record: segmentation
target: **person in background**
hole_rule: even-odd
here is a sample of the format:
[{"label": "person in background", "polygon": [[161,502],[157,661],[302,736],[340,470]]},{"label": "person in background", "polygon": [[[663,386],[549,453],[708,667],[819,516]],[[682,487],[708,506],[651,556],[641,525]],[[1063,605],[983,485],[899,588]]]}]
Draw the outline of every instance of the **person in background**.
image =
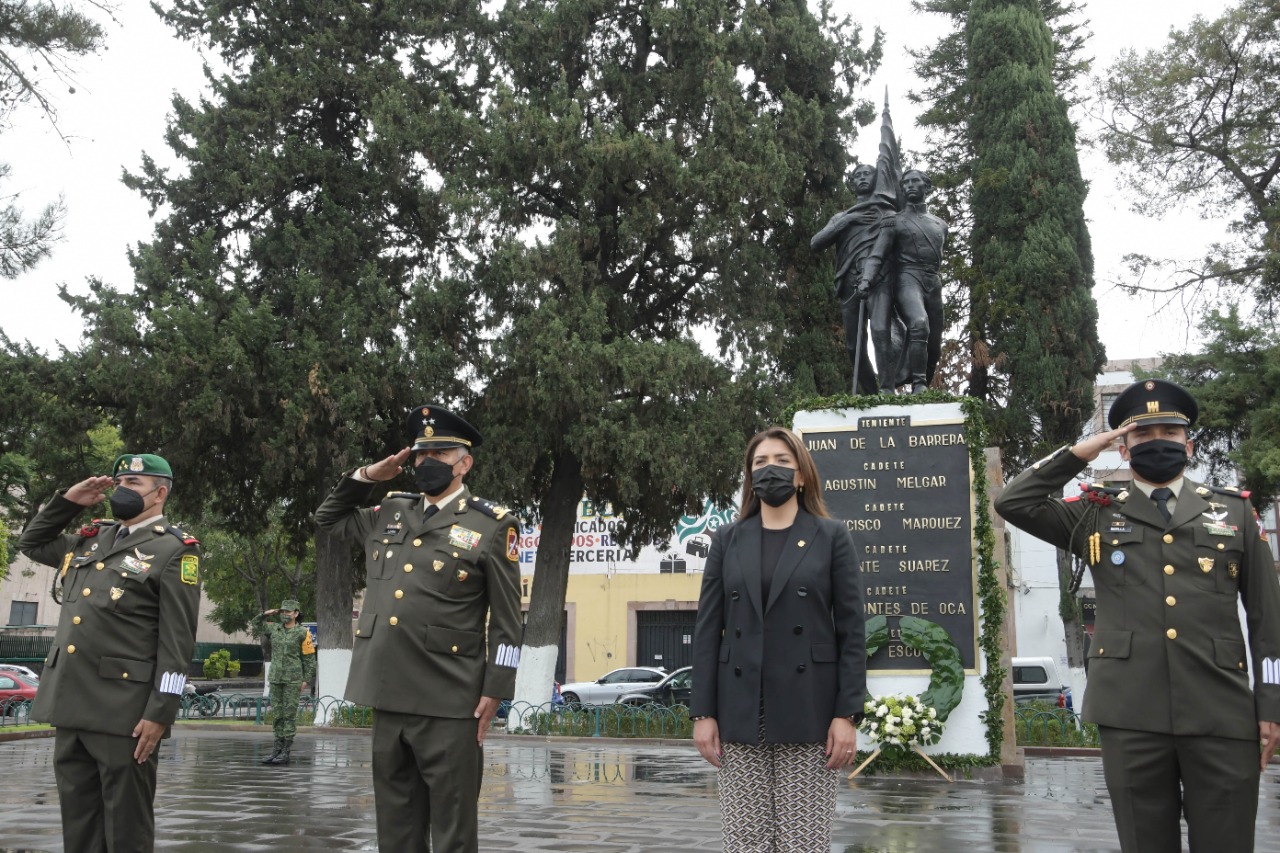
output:
[{"label": "person in background", "polygon": [[845,523],[828,517],[815,464],[798,436],[783,427],[772,427],[754,436],[747,445],[740,519],[716,532],[706,563],[694,636],[692,717],[696,747],[718,769],[725,853],[773,851],[828,853],[839,770],[851,764],[856,750],[856,724],[862,715],[866,689],[864,618],[856,548]]},{"label": "person in background", "polygon": [[286,765],[290,763],[292,743],[296,735],[298,710],[301,692],[314,682],[316,671],[316,651],[309,629],[299,623],[300,603],[293,599],[285,599],[279,608],[267,611],[254,619],[255,630],[269,637],[271,646],[270,685],[270,703],[274,716],[273,731],[275,738],[272,753],[260,763],[266,765]]}]

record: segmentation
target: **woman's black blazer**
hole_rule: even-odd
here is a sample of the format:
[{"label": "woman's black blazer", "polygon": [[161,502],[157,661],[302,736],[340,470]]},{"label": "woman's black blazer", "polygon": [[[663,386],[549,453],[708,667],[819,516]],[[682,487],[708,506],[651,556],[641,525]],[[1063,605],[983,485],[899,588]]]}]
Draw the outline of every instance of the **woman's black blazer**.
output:
[{"label": "woman's black blazer", "polygon": [[716,717],[722,742],[758,743],[758,711],[763,696],[767,743],[824,743],[832,719],[861,713],[866,691],[866,659],[861,583],[855,546],[844,522],[799,511],[772,579],[769,601],[761,601],[761,520],[759,514],[720,529],[712,542],[703,578],[694,638],[692,715]]}]

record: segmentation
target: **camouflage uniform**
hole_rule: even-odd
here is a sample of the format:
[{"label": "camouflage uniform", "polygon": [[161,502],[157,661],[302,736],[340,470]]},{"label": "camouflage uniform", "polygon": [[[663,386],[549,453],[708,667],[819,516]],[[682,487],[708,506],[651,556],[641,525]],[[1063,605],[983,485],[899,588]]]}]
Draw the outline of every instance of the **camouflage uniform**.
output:
[{"label": "camouflage uniform", "polygon": [[[274,714],[273,732],[275,736],[274,753],[263,763],[288,764],[292,740],[296,734],[298,709],[302,683],[313,684],[316,672],[316,650],[309,630],[297,622],[291,627],[284,627],[282,616],[278,613],[271,616],[259,615],[254,621],[256,629],[270,637],[272,658],[270,670],[270,701]],[[299,602],[286,599],[279,610],[299,611]]]}]

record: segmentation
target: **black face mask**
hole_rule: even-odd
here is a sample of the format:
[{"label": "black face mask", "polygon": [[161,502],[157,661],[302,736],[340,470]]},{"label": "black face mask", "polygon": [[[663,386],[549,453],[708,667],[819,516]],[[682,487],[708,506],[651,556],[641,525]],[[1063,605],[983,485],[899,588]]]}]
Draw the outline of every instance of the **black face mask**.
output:
[{"label": "black face mask", "polygon": [[[144,495],[130,488],[123,486],[119,486],[114,489],[109,501],[112,517],[119,520],[127,520],[139,517],[145,510],[145,504]],[[153,494],[159,487],[145,494]]]},{"label": "black face mask", "polygon": [[432,497],[440,496],[454,479],[453,469],[454,465],[440,461],[431,457],[427,457],[421,462],[415,466],[415,484],[420,491]]},{"label": "black face mask", "polygon": [[758,498],[765,504],[775,507],[782,506],[797,492],[794,483],[795,469],[779,465],[767,465],[752,471],[752,487]]},{"label": "black face mask", "polygon": [[1183,471],[1188,461],[1185,443],[1157,439],[1137,444],[1129,449],[1129,460],[1132,470],[1146,481],[1154,483],[1167,483],[1177,478]]}]

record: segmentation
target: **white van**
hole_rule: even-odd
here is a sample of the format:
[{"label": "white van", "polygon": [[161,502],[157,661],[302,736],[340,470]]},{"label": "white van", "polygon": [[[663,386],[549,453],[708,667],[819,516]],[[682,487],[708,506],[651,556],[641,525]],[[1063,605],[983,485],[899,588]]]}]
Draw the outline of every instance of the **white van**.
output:
[{"label": "white van", "polygon": [[1054,659],[1050,657],[1014,657],[1011,664],[1014,700],[1016,705],[1039,700],[1053,703],[1059,707],[1072,708],[1070,687],[1060,679]]}]

